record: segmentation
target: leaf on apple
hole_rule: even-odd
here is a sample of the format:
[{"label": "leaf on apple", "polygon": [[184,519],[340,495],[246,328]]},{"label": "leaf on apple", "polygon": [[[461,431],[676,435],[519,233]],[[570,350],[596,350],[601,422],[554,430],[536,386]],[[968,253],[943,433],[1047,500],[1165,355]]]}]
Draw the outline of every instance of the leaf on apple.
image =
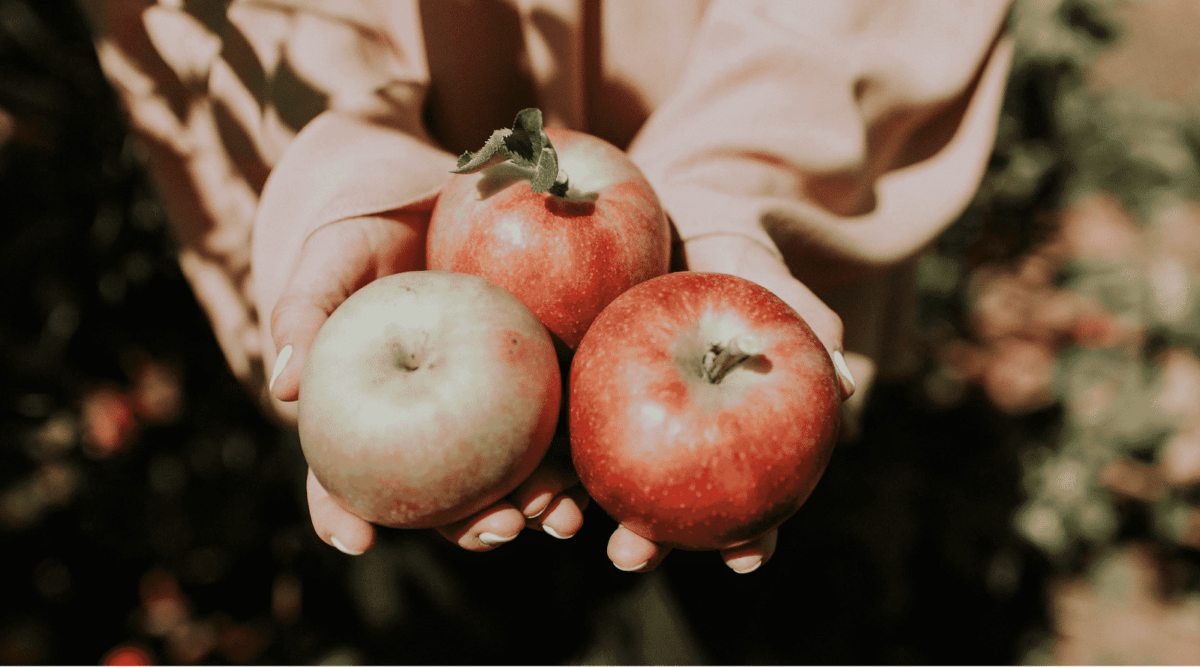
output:
[{"label": "leaf on apple", "polygon": [[466,151],[458,157],[456,168],[451,173],[473,173],[493,165],[510,160],[509,150],[505,143],[505,139],[512,134],[512,130],[505,128],[493,132],[480,150],[476,152]]},{"label": "leaf on apple", "polygon": [[557,154],[544,130],[542,112],[536,108],[528,108],[519,112],[511,129],[507,128],[495,130],[478,152],[466,151],[458,157],[456,167],[452,172],[458,174],[475,173],[496,164],[508,161],[515,165],[532,171],[531,190],[538,194],[547,192],[560,196],[566,193],[568,186],[567,175],[559,169]]}]

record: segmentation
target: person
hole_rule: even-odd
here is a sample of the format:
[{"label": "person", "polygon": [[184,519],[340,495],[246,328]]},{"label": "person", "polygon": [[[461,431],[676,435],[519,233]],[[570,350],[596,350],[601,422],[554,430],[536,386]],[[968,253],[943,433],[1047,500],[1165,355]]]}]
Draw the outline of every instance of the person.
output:
[{"label": "person", "polygon": [[[872,380],[909,368],[914,258],[964,209],[978,185],[991,149],[1011,53],[1003,28],[1009,0],[946,3],[938,0],[752,0],[510,0],[158,0],[82,0],[94,30],[98,56],[126,111],[179,242],[181,267],[207,314],[233,373],[279,422],[292,426],[306,351],[323,321],[348,295],[379,276],[423,268],[424,235],[433,203],[459,152],[477,149],[492,130],[509,126],[519,108],[540,107],[548,124],[587,131],[624,148],[653,184],[676,230],[687,269],[739,274],[772,290],[803,315],[831,354],[850,408],[861,403]],[[584,498],[571,471],[543,466],[504,501],[438,532],[468,551],[487,551],[511,540],[526,528],[568,538],[582,528]],[[371,548],[376,528],[336,505],[309,473],[308,496],[313,527],[324,541],[352,555]],[[608,557],[623,571],[652,571],[670,551],[621,526],[608,541]],[[773,556],[776,532],[720,553],[731,570],[752,572]]]}]

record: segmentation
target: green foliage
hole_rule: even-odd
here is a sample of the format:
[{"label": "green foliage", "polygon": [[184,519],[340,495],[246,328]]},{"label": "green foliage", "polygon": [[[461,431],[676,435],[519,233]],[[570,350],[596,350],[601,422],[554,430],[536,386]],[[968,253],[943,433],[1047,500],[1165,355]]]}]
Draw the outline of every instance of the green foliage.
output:
[{"label": "green foliage", "polygon": [[1200,167],[1197,163],[1197,148],[1200,144],[1200,125],[1180,107],[1121,90],[1097,91],[1089,80],[1087,71],[1099,56],[1120,43],[1120,30],[1110,13],[1117,0],[1017,0],[1010,17],[1010,27],[1016,49],[991,167],[976,202],[1002,216],[1027,217],[1036,211],[1053,209],[1094,191],[1103,190],[1117,195],[1130,210],[1145,217],[1163,196],[1195,196],[1200,194]]},{"label": "green foliage", "polygon": [[[1111,13],[1116,0],[1017,0],[1009,19],[1016,50],[993,158],[971,210],[945,236],[934,261],[939,271],[927,283],[938,293],[967,299],[961,279],[956,289],[946,288],[947,265],[958,261],[960,277],[971,273],[966,259],[1014,264],[1058,232],[1059,211],[1099,191],[1114,196],[1146,237],[1155,219],[1170,207],[1200,198],[1200,122],[1183,108],[1120,90],[1102,89],[1089,80],[1089,69],[1097,58],[1120,42],[1120,30]],[[1152,540],[1174,549],[1193,547],[1194,487],[1164,484],[1155,466],[1180,428],[1163,414],[1158,402],[1164,350],[1175,347],[1200,353],[1200,316],[1194,267],[1177,268],[1131,252],[1129,261],[1088,257],[1069,260],[1057,274],[1056,286],[1096,302],[1130,335],[1094,344],[1068,344],[1058,350],[1053,383],[1055,406],[1042,414],[1054,414],[1055,426],[1046,440],[1024,442],[1024,504],[1014,517],[1015,530],[1058,565],[1069,569],[1129,541]],[[1176,269],[1182,275],[1161,276]]]}]

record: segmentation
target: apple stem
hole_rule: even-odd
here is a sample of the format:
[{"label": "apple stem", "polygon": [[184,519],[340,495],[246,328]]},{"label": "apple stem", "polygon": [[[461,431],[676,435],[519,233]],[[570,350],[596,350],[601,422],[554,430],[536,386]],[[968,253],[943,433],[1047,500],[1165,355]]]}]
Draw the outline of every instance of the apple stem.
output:
[{"label": "apple stem", "polygon": [[395,367],[398,369],[410,372],[416,371],[420,368],[420,364],[415,357],[415,355],[407,349],[401,346],[396,346],[394,350],[393,359]]},{"label": "apple stem", "polygon": [[567,174],[559,165],[556,151],[544,129],[542,112],[536,108],[528,108],[518,113],[512,128],[504,128],[494,131],[479,151],[467,151],[460,155],[453,173],[461,174],[478,172],[495,164],[507,161],[530,171],[531,188],[534,193],[549,193],[561,197],[566,196],[569,188],[569,179]]},{"label": "apple stem", "polygon": [[555,182],[546,190],[551,194],[560,197],[566,197],[569,189],[569,176],[565,170],[559,167],[557,176]]},{"label": "apple stem", "polygon": [[702,375],[709,382],[713,384],[719,384],[730,370],[751,357],[761,354],[765,347],[761,338],[751,333],[738,333],[723,343],[712,344],[706,352],[702,360]]}]

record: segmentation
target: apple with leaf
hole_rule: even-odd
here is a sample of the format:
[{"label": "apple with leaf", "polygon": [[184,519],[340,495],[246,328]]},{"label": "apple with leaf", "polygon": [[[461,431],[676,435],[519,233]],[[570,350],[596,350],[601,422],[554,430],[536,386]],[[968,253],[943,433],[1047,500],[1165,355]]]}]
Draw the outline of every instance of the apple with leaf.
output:
[{"label": "apple with leaf", "polygon": [[440,194],[432,213],[427,240],[427,268],[480,275],[510,291],[533,311],[562,346],[574,350],[594,318],[610,302],[632,286],[668,271],[670,258],[670,226],[654,190],[622,150],[594,136],[566,129],[544,128],[541,110],[529,108],[518,113],[513,127],[495,131],[480,150],[460,155],[455,175]]}]

